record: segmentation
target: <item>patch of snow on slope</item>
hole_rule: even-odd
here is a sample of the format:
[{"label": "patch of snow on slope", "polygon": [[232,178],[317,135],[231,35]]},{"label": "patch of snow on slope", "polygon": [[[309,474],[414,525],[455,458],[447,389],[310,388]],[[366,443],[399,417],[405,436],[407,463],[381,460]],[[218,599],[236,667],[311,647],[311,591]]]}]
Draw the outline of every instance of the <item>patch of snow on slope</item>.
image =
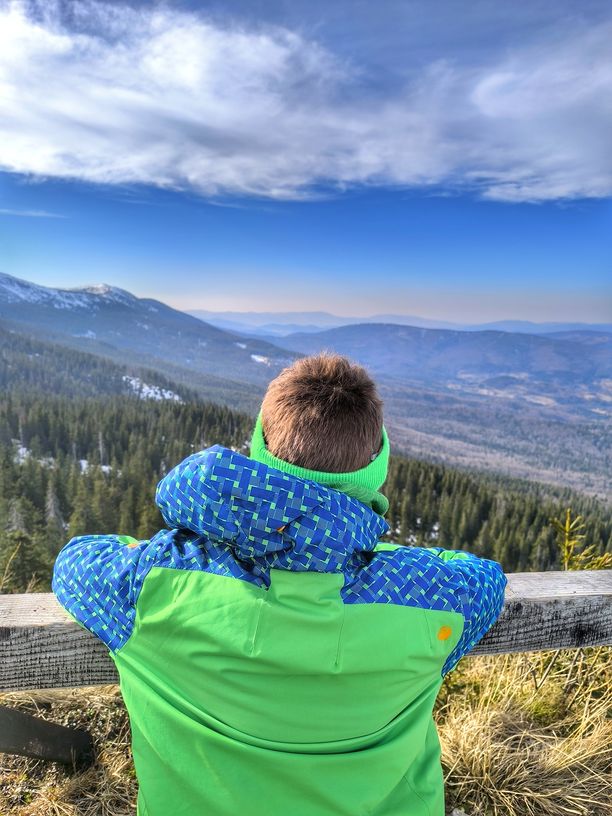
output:
[{"label": "patch of snow on slope", "polygon": [[165,389],[155,385],[149,385],[143,382],[140,378],[124,375],[122,378],[141,399],[166,400],[174,401],[182,404],[183,402],[179,395],[169,389]]},{"label": "patch of snow on slope", "polygon": [[30,450],[26,447],[25,447],[18,443],[15,454],[15,462],[18,464],[23,464],[30,456]]},{"label": "patch of snow on slope", "polygon": [[[24,464],[32,455],[31,450],[22,445],[18,439],[13,439],[12,442],[15,448],[15,452],[13,461],[17,464]],[[43,457],[36,460],[42,465],[46,467],[53,467],[55,463],[54,457]]]},{"label": "patch of snow on slope", "polygon": [[91,298],[85,295],[57,289],[36,285],[8,275],[0,274],[0,298],[5,302],[12,303],[25,302],[33,304],[49,305],[53,307],[62,309],[80,307],[89,307]]},{"label": "patch of snow on slope", "polygon": [[240,348],[242,349],[246,349],[246,344],[241,342],[236,342],[235,345]]},{"label": "patch of snow on slope", "polygon": [[[83,474],[88,472],[90,465],[89,461],[85,459],[80,459],[79,462],[80,469]],[[111,471],[112,467],[108,465],[98,465],[101,471],[108,475]],[[92,466],[96,468],[96,465]]]},{"label": "patch of snow on slope", "polygon": [[128,305],[132,305],[137,298],[129,292],[121,288],[103,283],[88,286],[75,288],[67,291],[77,293],[84,293],[89,294],[103,298],[108,301],[112,301]]},{"label": "patch of snow on slope", "polygon": [[251,358],[254,362],[262,364],[269,365],[270,363],[269,359],[268,357],[256,354],[250,354]]}]

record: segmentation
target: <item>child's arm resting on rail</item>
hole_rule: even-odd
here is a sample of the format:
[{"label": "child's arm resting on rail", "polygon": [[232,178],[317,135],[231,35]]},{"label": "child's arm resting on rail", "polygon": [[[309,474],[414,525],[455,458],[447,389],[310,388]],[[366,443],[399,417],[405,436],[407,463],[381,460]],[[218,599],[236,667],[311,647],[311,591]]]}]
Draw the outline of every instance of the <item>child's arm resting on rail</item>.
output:
[{"label": "child's arm resting on rail", "polygon": [[55,562],[52,588],[62,606],[83,626],[102,640],[111,651],[116,651],[126,642],[131,632],[135,616],[135,582],[143,549],[137,540],[128,536],[110,535],[86,535],[73,538],[61,550]]},{"label": "child's arm resting on rail", "polygon": [[496,621],[502,610],[507,579],[500,564],[494,561],[476,556],[470,553],[457,550],[448,550],[438,547],[426,548],[442,559],[456,571],[464,588],[461,610],[464,618],[464,627],[462,635],[457,645],[446,661],[442,674],[446,674],[455,667],[460,658],[470,651],[482,638]]}]

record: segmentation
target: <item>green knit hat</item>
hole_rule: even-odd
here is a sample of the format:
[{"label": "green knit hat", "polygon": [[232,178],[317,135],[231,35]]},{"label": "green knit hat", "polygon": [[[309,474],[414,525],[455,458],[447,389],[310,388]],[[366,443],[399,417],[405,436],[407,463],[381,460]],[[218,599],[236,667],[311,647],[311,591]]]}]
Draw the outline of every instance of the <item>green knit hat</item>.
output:
[{"label": "green knit hat", "polygon": [[386,497],[378,491],[385,481],[387,474],[389,454],[389,440],[384,425],[382,431],[382,447],[374,459],[366,466],[358,470],[342,473],[330,473],[306,469],[280,459],[268,451],[263,432],[261,410],[257,418],[251,441],[250,457],[269,466],[283,471],[301,478],[311,480],[348,494],[368,505],[380,515],[384,515],[388,509],[389,503]]}]

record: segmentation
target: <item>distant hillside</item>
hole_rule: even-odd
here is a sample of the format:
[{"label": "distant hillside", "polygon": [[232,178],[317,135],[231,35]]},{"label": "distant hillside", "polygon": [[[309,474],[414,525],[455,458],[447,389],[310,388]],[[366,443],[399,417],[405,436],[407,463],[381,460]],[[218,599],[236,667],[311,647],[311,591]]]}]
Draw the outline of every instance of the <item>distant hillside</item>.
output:
[{"label": "distant hillside", "polygon": [[545,334],[569,332],[601,332],[612,334],[612,323],[602,323],[594,324],[571,322],[544,322],[540,323],[528,321],[514,320],[503,320],[480,324],[473,324],[466,328],[470,330],[498,330],[516,333],[541,334]]},{"label": "distant hillside", "polygon": [[450,331],[381,324],[360,324],[312,334],[300,333],[281,338],[284,346],[309,355],[324,348],[345,354],[367,366],[377,377],[385,404],[387,423],[398,450],[417,457],[473,469],[490,470],[563,485],[610,498],[612,479],[612,359],[606,337],[596,334],[556,338],[491,331],[481,332]]},{"label": "distant hillside", "polygon": [[602,324],[568,323],[556,322],[544,323],[516,320],[504,320],[478,324],[468,324],[425,318],[416,315],[394,314],[376,314],[365,317],[341,316],[322,311],[312,312],[246,312],[229,311],[220,312],[202,309],[189,311],[189,313],[218,327],[254,336],[271,337],[279,338],[291,333],[319,331],[344,326],[367,323],[374,324],[387,323],[417,327],[472,331],[494,330],[517,333],[538,334],[548,334],[552,332],[574,332],[591,331],[612,333],[612,323]]},{"label": "distant hillside", "polygon": [[0,321],[0,390],[8,392],[39,392],[50,395],[77,396],[137,395],[154,399],[172,399],[171,393],[182,399],[208,398],[211,402],[230,404],[254,413],[264,389],[242,384],[164,364],[163,369],[173,376],[168,377],[158,370],[135,364],[123,365],[101,355],[80,351],[57,342],[53,343],[16,331],[7,321]]},{"label": "distant hillside", "polygon": [[478,394],[494,398],[511,398],[556,407],[559,414],[575,414],[578,410],[585,416],[612,414],[612,356],[610,352],[612,336],[593,334],[594,343],[572,335],[559,338],[494,331],[472,332],[417,328],[390,324],[361,324],[314,333],[296,333],[281,339],[285,348],[308,354],[327,348],[354,358],[382,377],[399,380],[404,384],[442,385],[456,393]]},{"label": "distant hillside", "polygon": [[362,323],[392,323],[419,327],[459,329],[465,328],[461,324],[425,318],[414,315],[375,315],[368,317],[341,316],[322,311],[310,312],[220,312],[205,310],[194,310],[189,313],[213,325],[252,336],[273,337],[281,338],[289,333],[317,331]]},{"label": "distant hillside", "polygon": [[177,385],[157,372],[149,370],[122,366],[95,355],[77,351],[5,329],[0,322],[0,389],[4,392],[38,392],[76,397],[135,394],[156,399],[195,399],[195,391]]},{"label": "distant hillside", "polygon": [[[5,346],[5,388],[23,387],[26,381],[48,393],[98,393],[106,387],[114,394],[121,376],[138,378],[141,387],[165,383],[172,393],[195,392],[200,398],[255,414],[269,380],[296,357],[326,347],[366,364],[378,380],[395,452],[473,470],[494,472],[570,487],[588,494],[610,497],[612,480],[612,358],[608,333],[579,329],[542,336],[494,331],[472,332],[381,324],[360,324],[311,334],[302,332],[268,342],[220,330],[154,301],[136,298],[125,291],[103,286],[77,290],[50,290],[5,276],[0,278],[0,347]],[[44,350],[23,347],[25,335],[35,335],[36,342],[48,345]],[[122,370],[111,375],[102,363],[116,364]],[[93,382],[80,376],[91,365]],[[78,360],[68,353],[94,355]]]},{"label": "distant hillside", "polygon": [[567,340],[573,342],[584,343],[582,344],[597,346],[607,354],[612,354],[612,333],[605,331],[571,329],[571,330],[556,331],[547,334],[547,337],[554,339]]},{"label": "distant hillside", "polygon": [[70,290],[43,287],[0,273],[0,318],[11,328],[120,361],[157,368],[172,376],[172,367],[191,370],[238,383],[264,386],[272,376],[296,356],[264,341],[249,339],[217,328],[155,300],[141,299],[119,288],[102,285]]}]

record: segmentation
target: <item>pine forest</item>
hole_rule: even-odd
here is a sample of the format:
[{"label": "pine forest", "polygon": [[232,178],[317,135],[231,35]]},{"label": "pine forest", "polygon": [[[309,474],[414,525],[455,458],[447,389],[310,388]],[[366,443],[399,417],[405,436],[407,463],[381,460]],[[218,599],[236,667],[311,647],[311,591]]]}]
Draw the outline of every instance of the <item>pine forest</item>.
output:
[{"label": "pine forest", "polygon": [[[61,546],[75,535],[102,533],[128,534],[146,540],[165,525],[154,503],[155,486],[168,470],[192,452],[217,443],[247,453],[253,418],[213,403],[142,400],[135,396],[80,397],[42,396],[40,392],[11,392],[0,399],[0,575],[4,591],[49,590],[53,561]],[[600,500],[543,484],[469,472],[393,455],[383,491],[390,499],[388,539],[404,544],[463,549],[499,561],[507,572],[560,569],[553,519],[570,507],[585,518],[584,536],[597,555],[612,551],[612,508]]]}]

